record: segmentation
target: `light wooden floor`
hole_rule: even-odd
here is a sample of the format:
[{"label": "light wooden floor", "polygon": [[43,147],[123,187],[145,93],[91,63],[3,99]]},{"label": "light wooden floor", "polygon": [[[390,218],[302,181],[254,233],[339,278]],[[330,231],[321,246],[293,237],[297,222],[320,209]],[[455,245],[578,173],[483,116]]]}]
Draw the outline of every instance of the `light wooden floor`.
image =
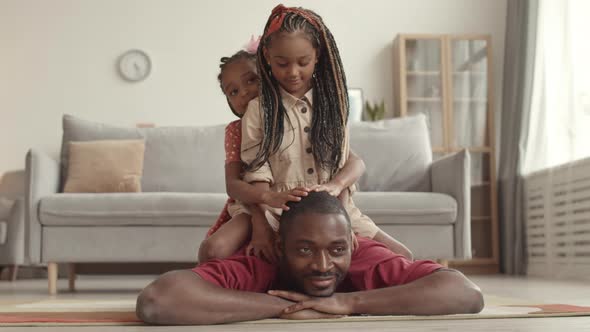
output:
[{"label": "light wooden floor", "polygon": [[[577,317],[575,318],[535,318],[472,320],[416,321],[338,323],[245,325],[231,325],[200,327],[84,327],[0,328],[1,332],[16,331],[24,332],[29,331],[75,331],[90,332],[121,331],[293,331],[371,331],[451,331],[455,332],[470,331],[551,331],[569,332],[574,331],[590,331],[590,317]],[[517,278],[501,276],[475,276],[471,278],[483,289],[484,293],[497,296],[531,300],[531,302],[560,303],[587,305],[590,300],[590,282],[536,279],[532,278]],[[121,277],[113,277],[79,276],[77,293],[67,293],[67,280],[60,280],[58,285],[61,291],[58,297],[68,299],[134,299],[140,289],[149,283],[153,277],[145,276]],[[13,283],[0,281],[0,303],[24,300],[38,300],[50,298],[46,294],[46,280],[20,280]]]}]

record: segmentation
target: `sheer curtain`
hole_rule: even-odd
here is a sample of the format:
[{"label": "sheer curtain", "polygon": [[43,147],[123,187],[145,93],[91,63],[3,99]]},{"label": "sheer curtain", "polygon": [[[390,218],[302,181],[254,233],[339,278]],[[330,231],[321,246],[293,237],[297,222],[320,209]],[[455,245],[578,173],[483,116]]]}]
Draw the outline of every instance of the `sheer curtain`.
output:
[{"label": "sheer curtain", "polygon": [[536,55],[529,127],[528,128],[529,135],[525,148],[525,158],[522,171],[526,174],[590,156],[590,42],[587,38],[587,33],[590,29],[590,0],[540,0],[538,11]]},{"label": "sheer curtain", "polygon": [[590,29],[590,0],[540,0],[538,9],[537,32],[530,114],[521,173],[525,177],[523,201],[527,245],[527,274],[550,277],[587,278],[590,274],[590,43],[587,39],[587,33]]},{"label": "sheer curtain", "polygon": [[[582,260],[590,266],[586,245],[590,242],[590,220],[587,216],[589,198],[582,189],[587,189],[589,180],[585,170],[590,162],[590,82],[590,44],[585,35],[590,29],[590,0],[514,0],[508,2],[501,136],[499,175],[499,205],[502,271],[509,274],[525,274],[527,270],[527,247],[529,247],[529,268],[534,265],[543,267],[536,271],[558,270],[574,262]],[[535,216],[534,226],[527,218],[533,217],[526,200],[533,176],[535,185],[540,191],[542,213]],[[541,256],[530,255],[538,250],[542,252]],[[539,264],[538,256],[540,261],[550,261],[547,265]],[[572,161],[589,158],[580,162]]]}]

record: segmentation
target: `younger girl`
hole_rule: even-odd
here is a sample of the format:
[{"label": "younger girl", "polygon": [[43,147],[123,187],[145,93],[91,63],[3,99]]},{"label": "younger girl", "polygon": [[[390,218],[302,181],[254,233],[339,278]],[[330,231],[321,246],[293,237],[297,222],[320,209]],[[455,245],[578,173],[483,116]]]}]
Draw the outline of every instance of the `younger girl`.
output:
[{"label": "younger girl", "polygon": [[274,8],[267,22],[257,54],[257,66],[261,78],[259,99],[249,103],[247,111],[242,120],[242,160],[249,165],[243,179],[261,188],[280,192],[299,187],[308,187],[314,190],[325,190],[342,199],[351,220],[353,231],[357,234],[383,243],[395,252],[411,258],[412,254],[405,246],[378,228],[372,220],[361,213],[354,203],[350,195],[356,180],[344,172],[349,155],[349,139],[346,127],[349,107],[345,75],[336,44],[332,35],[320,17],[312,11],[300,8],[288,8],[280,5]]}]

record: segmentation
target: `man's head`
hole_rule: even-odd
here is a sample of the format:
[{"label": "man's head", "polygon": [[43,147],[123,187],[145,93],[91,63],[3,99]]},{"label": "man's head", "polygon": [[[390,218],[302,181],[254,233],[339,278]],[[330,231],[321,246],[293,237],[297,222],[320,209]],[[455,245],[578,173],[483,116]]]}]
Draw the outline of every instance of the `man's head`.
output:
[{"label": "man's head", "polygon": [[312,296],[331,296],[347,273],[350,265],[352,250],[351,226],[348,214],[338,199],[325,192],[310,192],[308,196],[304,197],[298,202],[292,202],[288,204],[290,209],[282,213],[279,231],[280,238],[279,249],[281,256],[281,274],[296,290]]}]

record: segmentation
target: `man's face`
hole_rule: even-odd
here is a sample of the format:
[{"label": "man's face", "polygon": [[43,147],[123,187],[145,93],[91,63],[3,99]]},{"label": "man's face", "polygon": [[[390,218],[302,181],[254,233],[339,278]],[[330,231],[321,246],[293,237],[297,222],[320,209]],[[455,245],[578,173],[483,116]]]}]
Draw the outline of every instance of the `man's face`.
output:
[{"label": "man's face", "polygon": [[313,296],[330,297],[346,275],[350,266],[351,256],[351,233],[344,215],[338,214],[327,214],[305,213],[296,217],[293,224],[281,245],[282,258],[281,263],[281,271],[283,276],[301,292]]}]

